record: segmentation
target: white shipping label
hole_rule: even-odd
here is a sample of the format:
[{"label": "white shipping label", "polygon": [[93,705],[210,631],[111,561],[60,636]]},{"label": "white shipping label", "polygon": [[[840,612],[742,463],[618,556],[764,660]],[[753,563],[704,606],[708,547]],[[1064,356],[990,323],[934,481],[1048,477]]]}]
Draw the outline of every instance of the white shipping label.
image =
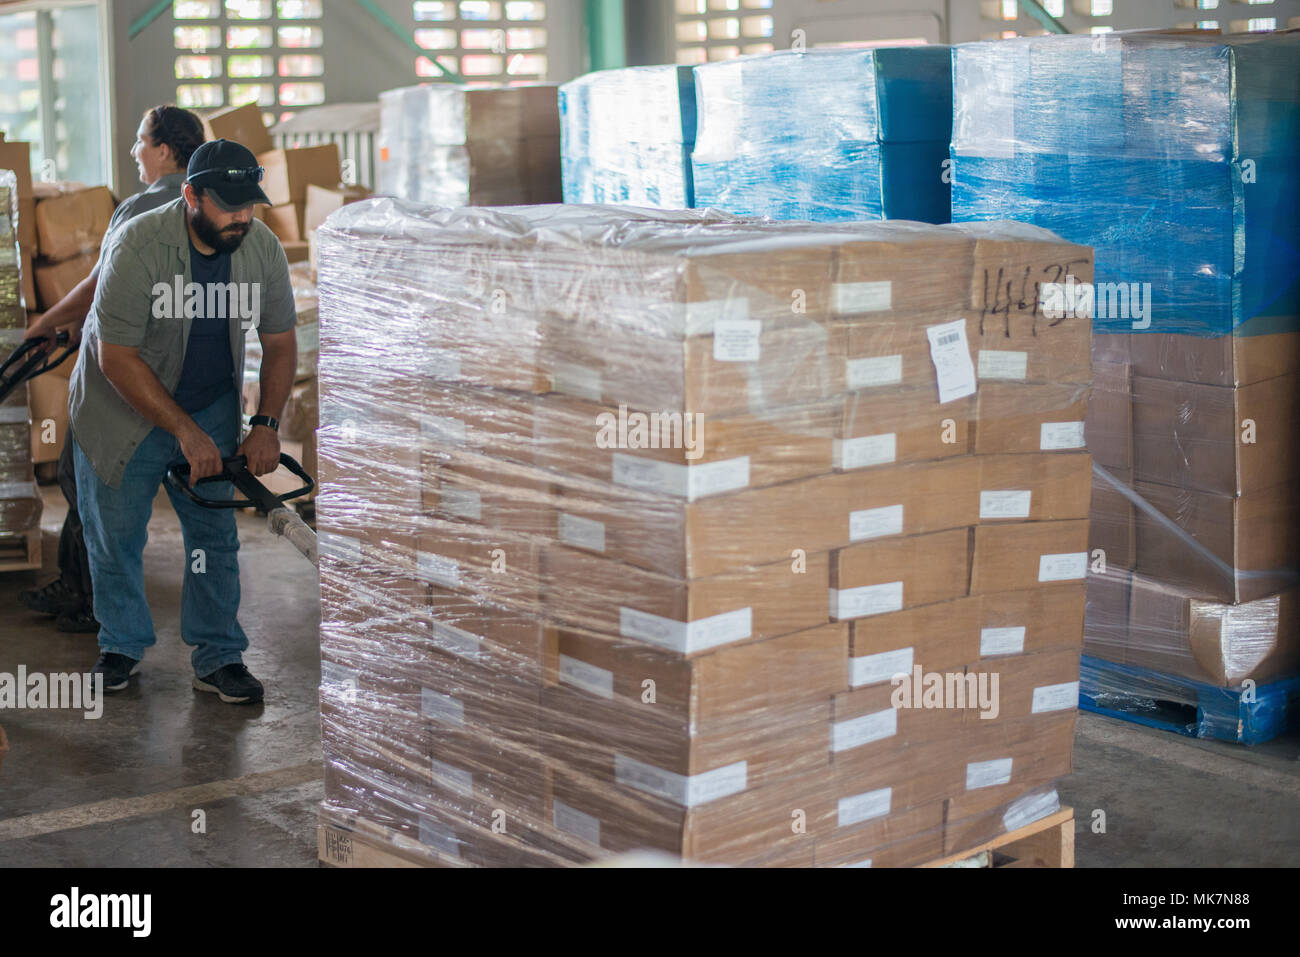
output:
[{"label": "white shipping label", "polygon": [[422,367],[423,374],[432,379],[445,381],[459,379],[461,372],[460,356],[453,351],[435,348],[426,350],[423,358]]},{"label": "white shipping label", "polygon": [[1082,552],[1072,553],[1044,554],[1040,556],[1040,561],[1038,579],[1041,582],[1071,580],[1085,578],[1087,567],[1087,552]]},{"label": "white shipping label", "polygon": [[966,789],[970,790],[1006,784],[1010,782],[1012,773],[1013,759],[1008,757],[986,761],[968,763],[966,769]]},{"label": "white shipping label", "polygon": [[733,459],[699,465],[687,466],[688,474],[688,496],[691,501],[707,496],[749,486],[749,471],[750,461],[748,455]]},{"label": "white shipping label", "polygon": [[605,552],[605,526],[602,522],[562,512],[558,514],[558,538],[562,543],[600,552]]},{"label": "white shipping label", "polygon": [[858,541],[902,533],[904,521],[904,505],[899,504],[850,512],[849,535],[851,541]]},{"label": "white shipping label", "polygon": [[1077,706],[1079,701],[1079,681],[1074,681],[1052,685],[1036,687],[1032,695],[1031,713],[1040,713],[1073,708]]},{"label": "white shipping label", "polygon": [[704,496],[749,486],[749,456],[698,465],[684,465],[615,452],[612,456],[612,480],[614,484],[649,490],[690,500]]},{"label": "white shipping label", "polygon": [[322,552],[333,560],[342,563],[356,564],[360,562],[362,557],[362,546],[360,540],[350,536],[327,532],[321,538]]},{"label": "white shipping label", "polygon": [[838,590],[831,589],[831,613],[833,618],[846,619],[886,613],[901,610],[903,606],[903,581]]},{"label": "white shipping label", "polygon": [[457,725],[464,725],[465,721],[463,702],[451,696],[426,688],[421,688],[421,714],[439,721]]},{"label": "white shipping label", "polygon": [[978,378],[983,379],[1021,380],[1027,379],[1027,367],[1028,353],[1023,351],[991,350],[981,349],[978,353]]},{"label": "white shipping label", "polygon": [[909,647],[901,649],[850,658],[850,685],[855,688],[890,680],[897,675],[911,675],[914,664],[914,647]]},{"label": "white shipping label", "polygon": [[872,858],[862,860],[848,864],[840,865],[841,867],[850,868],[872,868]]},{"label": "white shipping label", "polygon": [[554,391],[587,399],[599,401],[602,396],[602,377],[599,370],[573,363],[556,363],[552,370],[552,384]]},{"label": "white shipping label", "polygon": [[732,320],[747,320],[750,316],[748,299],[741,297],[732,299],[695,301],[683,304],[676,304],[676,316],[684,327],[685,336],[710,335],[719,321]]},{"label": "white shipping label", "polygon": [[656,767],[621,754],[615,754],[616,783],[634,788],[663,798],[685,807],[695,807],[743,791],[747,785],[747,762],[743,761],[695,775],[684,775]]},{"label": "white shipping label", "polygon": [[482,503],[480,494],[472,490],[450,487],[441,489],[439,494],[441,509],[448,514],[458,517],[476,521],[482,521]]},{"label": "white shipping label", "polygon": [[1040,427],[1040,450],[1080,449],[1085,447],[1085,424],[1082,420],[1072,422],[1064,422],[1042,423]]},{"label": "white shipping label", "polygon": [[1057,790],[1053,789],[1043,794],[1030,794],[1011,803],[1003,817],[1003,825],[1007,831],[1014,831],[1042,818],[1055,813],[1060,809],[1059,797]]},{"label": "white shipping label", "polygon": [[901,383],[903,376],[903,358],[901,354],[877,357],[851,358],[846,360],[846,386],[849,391],[860,389]]},{"label": "white shipping label", "polygon": [[359,674],[356,670],[334,662],[322,661],[321,668],[321,690],[328,689],[331,693],[340,695],[346,703],[356,703],[359,687]]},{"label": "white shipping label", "polygon": [[894,462],[896,458],[896,433],[887,433],[844,440],[836,439],[833,446],[834,466],[840,469],[853,469]]},{"label": "white shipping label", "polygon": [[751,362],[759,360],[761,324],[760,320],[740,319],[724,319],[714,322],[713,358],[722,362]]},{"label": "white shipping label", "polygon": [[897,734],[898,711],[891,707],[881,711],[834,723],[831,730],[831,752],[844,751],[893,736]]},{"label": "white shipping label", "polygon": [[559,654],[558,675],[560,682],[608,699],[613,698],[613,673],[609,671],[567,655]]},{"label": "white shipping label", "polygon": [[465,422],[458,419],[427,414],[421,414],[419,418],[420,433],[422,437],[433,441],[451,443],[463,446],[466,442],[467,432]]},{"label": "white shipping label", "polygon": [[853,283],[832,283],[832,311],[839,314],[851,314],[884,311],[890,309],[892,304],[892,281],[870,281]]},{"label": "white shipping label", "polygon": [[892,787],[884,788],[840,799],[838,805],[837,826],[843,827],[886,815],[890,812],[892,801]]},{"label": "white shipping label", "polygon": [[453,559],[428,552],[420,551],[417,556],[417,567],[420,577],[429,582],[446,587],[457,587],[460,583],[459,564]]},{"label": "white shipping label", "polygon": [[442,854],[459,858],[459,844],[453,831],[445,825],[421,815],[419,819],[418,832],[418,838],[420,843],[430,847]]},{"label": "white shipping label", "polygon": [[977,386],[974,366],[971,361],[964,318],[949,323],[926,327],[931,356],[936,372],[940,405],[974,394]]},{"label": "white shipping label", "polygon": [[599,819],[555,799],[553,803],[553,824],[557,829],[576,836],[593,844],[600,845],[600,823]]},{"label": "white shipping label", "polygon": [[1031,490],[981,490],[979,502],[979,519],[996,519],[1029,518],[1031,503]]},{"label": "white shipping label", "polygon": [[689,622],[683,622],[626,607],[620,607],[620,634],[675,651],[686,654],[749,638],[752,634],[752,610],[749,606]]},{"label": "white shipping label", "polygon": [[439,621],[432,621],[432,638],[434,645],[456,656],[471,658],[477,657],[481,649],[483,639],[477,635],[453,625]]},{"label": "white shipping label", "polygon": [[1026,628],[1022,626],[1015,627],[995,627],[982,629],[980,639],[980,657],[997,655],[1018,654],[1023,652]]},{"label": "white shipping label", "polygon": [[474,792],[471,772],[453,766],[431,758],[431,777],[434,783],[439,784],[454,792],[467,797],[472,797]]}]

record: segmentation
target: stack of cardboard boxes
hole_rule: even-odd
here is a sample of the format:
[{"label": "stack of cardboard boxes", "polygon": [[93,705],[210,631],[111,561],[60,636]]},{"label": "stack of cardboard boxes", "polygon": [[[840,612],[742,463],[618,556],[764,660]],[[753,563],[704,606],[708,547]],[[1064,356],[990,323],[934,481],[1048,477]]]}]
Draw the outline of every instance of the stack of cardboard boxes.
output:
[{"label": "stack of cardboard boxes", "polygon": [[384,195],[445,206],[533,204],[559,202],[561,197],[559,120],[556,84],[521,84],[502,87],[426,84],[381,92],[376,191]]},{"label": "stack of cardboard boxes", "polygon": [[[0,570],[40,567],[40,521],[42,501],[35,482],[30,454],[30,422],[26,388],[20,386],[0,404]],[[0,356],[6,356],[21,343],[26,322],[22,290],[22,257],[20,253],[18,226],[19,209],[17,176],[10,170],[0,170]]]},{"label": "stack of cardboard boxes", "polygon": [[1090,464],[1082,438],[1089,384],[1087,317],[1054,323],[1038,309],[1042,285],[1091,273],[1091,252],[1026,227],[953,228],[902,224],[758,224],[712,212],[640,213],[600,206],[437,211],[380,200],[349,206],[321,230],[320,496],[325,823],[384,836],[424,861],[478,864],[558,864],[651,847],[703,861],[767,865],[914,864],[964,849],[1057,809],[1054,781],[1069,770],[1083,616]]}]

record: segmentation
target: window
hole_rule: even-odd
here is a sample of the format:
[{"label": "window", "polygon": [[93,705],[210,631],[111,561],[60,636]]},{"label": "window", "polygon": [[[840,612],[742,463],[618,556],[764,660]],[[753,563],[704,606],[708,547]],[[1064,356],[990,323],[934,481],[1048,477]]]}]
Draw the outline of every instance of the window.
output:
[{"label": "window", "polygon": [[1113,15],[1113,0],[1073,0],[1072,6],[1076,14],[1087,17],[1107,17]]},{"label": "window", "polygon": [[677,45],[676,61],[680,64],[696,64],[724,59],[744,54],[764,53],[773,51],[774,18],[766,12],[772,9],[772,0],[675,0],[674,5],[677,16],[675,26]]},{"label": "window", "polygon": [[1043,7],[1049,15],[1058,19],[1064,16],[1065,0],[1044,0]]},{"label": "window", "polygon": [[324,43],[320,20],[323,14],[323,0],[173,0],[176,100],[182,106],[206,109],[255,103],[266,108],[269,122],[292,114],[288,109],[320,103],[324,100],[324,85],[318,78],[324,75],[324,59],[317,51]]},{"label": "window", "polygon": [[419,78],[439,78],[445,75],[436,64],[471,80],[523,81],[544,79],[548,70],[546,17],[548,8],[545,0],[416,0],[412,6],[417,27],[414,32],[415,45],[431,53],[416,57],[415,72]]}]

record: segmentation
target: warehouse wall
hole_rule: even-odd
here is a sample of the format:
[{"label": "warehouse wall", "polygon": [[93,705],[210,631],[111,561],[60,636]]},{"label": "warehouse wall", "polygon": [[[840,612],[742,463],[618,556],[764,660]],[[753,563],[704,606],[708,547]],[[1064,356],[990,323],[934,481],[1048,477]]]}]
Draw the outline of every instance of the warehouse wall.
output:
[{"label": "warehouse wall", "polygon": [[[175,100],[173,18],[166,11],[134,38],[129,40],[129,26],[154,6],[156,0],[119,0],[112,4],[112,42],[115,96],[113,148],[113,188],[120,197],[140,190],[129,155],[140,117],[150,106]],[[382,90],[419,83],[414,66],[417,53],[353,0],[331,0],[324,4],[322,54],[325,65],[324,85],[327,103],[372,101]],[[551,80],[565,81],[584,72],[583,0],[548,0],[548,63]],[[410,37],[416,26],[410,0],[375,0]]]}]

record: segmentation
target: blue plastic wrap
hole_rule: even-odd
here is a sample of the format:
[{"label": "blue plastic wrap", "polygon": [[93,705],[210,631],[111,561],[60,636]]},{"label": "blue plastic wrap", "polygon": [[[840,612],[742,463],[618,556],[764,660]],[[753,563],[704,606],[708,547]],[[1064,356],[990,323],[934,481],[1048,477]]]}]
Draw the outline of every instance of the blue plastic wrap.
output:
[{"label": "blue plastic wrap", "polygon": [[949,221],[949,188],[942,176],[951,126],[950,48],[943,46],[775,53],[735,58],[694,68],[700,127],[693,158],[697,204],[736,213],[819,221],[895,218],[940,223]]},{"label": "blue plastic wrap", "polygon": [[954,51],[953,218],[957,221],[1011,218],[1040,225],[1096,251],[1096,283],[1150,283],[1150,316],[1096,314],[1096,332],[1172,333],[1196,336],[1249,335],[1300,330],[1300,191],[1294,173],[1300,154],[1300,35],[1222,38],[1148,35],[1049,37],[962,45]]},{"label": "blue plastic wrap", "polygon": [[569,203],[622,203],[660,208],[690,208],[694,206],[690,156],[696,133],[695,89],[690,67],[668,65],[597,71],[561,86],[559,104],[562,139],[563,200]]}]

